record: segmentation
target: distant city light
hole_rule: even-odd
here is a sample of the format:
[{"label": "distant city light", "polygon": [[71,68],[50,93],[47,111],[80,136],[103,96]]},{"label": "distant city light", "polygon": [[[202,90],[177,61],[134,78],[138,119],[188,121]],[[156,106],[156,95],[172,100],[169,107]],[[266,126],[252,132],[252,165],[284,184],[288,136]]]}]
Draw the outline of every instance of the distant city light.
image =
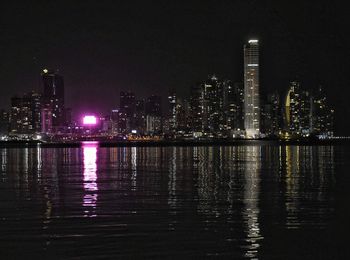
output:
[{"label": "distant city light", "polygon": [[83,124],[86,125],[96,125],[97,123],[97,118],[95,116],[91,115],[85,115],[83,118]]},{"label": "distant city light", "polygon": [[258,40],[254,39],[252,39],[247,42],[249,43],[258,43]]}]

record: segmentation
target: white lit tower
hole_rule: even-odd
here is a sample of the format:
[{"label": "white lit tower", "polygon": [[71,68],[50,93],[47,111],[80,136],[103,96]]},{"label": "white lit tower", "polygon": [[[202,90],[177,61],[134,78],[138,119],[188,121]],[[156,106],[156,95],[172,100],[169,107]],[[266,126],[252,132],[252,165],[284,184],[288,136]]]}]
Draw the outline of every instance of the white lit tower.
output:
[{"label": "white lit tower", "polygon": [[244,125],[246,133],[246,138],[255,138],[259,136],[260,132],[260,119],[259,84],[259,43],[257,39],[250,39],[247,44],[244,45]]}]

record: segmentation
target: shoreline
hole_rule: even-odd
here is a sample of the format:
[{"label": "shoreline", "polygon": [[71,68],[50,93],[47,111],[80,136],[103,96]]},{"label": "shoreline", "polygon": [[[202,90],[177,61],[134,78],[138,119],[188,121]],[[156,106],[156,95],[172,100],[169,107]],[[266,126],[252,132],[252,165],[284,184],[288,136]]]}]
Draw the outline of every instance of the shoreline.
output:
[{"label": "shoreline", "polygon": [[[231,146],[254,145],[300,145],[304,146],[315,145],[340,145],[350,143],[350,140],[337,139],[317,140],[319,139],[288,140],[266,139],[252,139],[248,140],[244,139],[239,139],[235,140],[212,140],[198,141],[188,140],[174,141],[170,140],[152,141],[112,141],[114,142],[106,141],[96,141],[99,147],[156,147],[179,146],[185,147],[202,146]],[[34,148],[38,147],[45,148],[80,148],[87,142],[96,142],[94,141],[59,142],[24,141],[0,141],[0,148]]]}]

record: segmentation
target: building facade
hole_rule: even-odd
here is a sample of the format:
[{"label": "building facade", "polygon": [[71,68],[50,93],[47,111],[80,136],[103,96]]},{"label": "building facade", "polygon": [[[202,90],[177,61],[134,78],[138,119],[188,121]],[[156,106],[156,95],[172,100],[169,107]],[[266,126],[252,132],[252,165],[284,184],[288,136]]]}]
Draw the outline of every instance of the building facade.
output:
[{"label": "building facade", "polygon": [[260,112],[259,79],[259,45],[258,40],[253,39],[248,41],[248,43],[244,45],[244,125],[247,138],[251,138],[258,137],[260,133]]},{"label": "building facade", "polygon": [[54,132],[58,131],[66,125],[65,115],[66,115],[65,105],[64,90],[64,83],[63,76],[59,75],[56,71],[45,69],[42,71],[43,95],[43,104],[45,108],[49,108],[50,106],[52,118],[51,120],[52,122],[52,127]]},{"label": "building facade", "polygon": [[127,134],[131,133],[131,131],[135,126],[135,104],[136,106],[135,99],[135,94],[132,92],[126,92],[122,91],[121,93],[120,91],[120,100],[119,121],[119,133],[123,134]]}]

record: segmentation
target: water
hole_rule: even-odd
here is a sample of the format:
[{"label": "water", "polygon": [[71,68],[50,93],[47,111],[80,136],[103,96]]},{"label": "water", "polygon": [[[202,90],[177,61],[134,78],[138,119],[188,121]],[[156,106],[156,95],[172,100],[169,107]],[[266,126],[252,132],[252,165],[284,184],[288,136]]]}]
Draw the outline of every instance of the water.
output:
[{"label": "water", "polygon": [[321,258],[325,259],[344,258],[347,254],[349,223],[349,184],[350,146],[282,146],[261,144],[241,146],[177,147],[127,147],[101,148],[95,143],[85,143],[82,148],[0,148],[0,259],[27,258],[92,258],[200,258],[207,257],[230,258],[303,258],[308,259]]}]

